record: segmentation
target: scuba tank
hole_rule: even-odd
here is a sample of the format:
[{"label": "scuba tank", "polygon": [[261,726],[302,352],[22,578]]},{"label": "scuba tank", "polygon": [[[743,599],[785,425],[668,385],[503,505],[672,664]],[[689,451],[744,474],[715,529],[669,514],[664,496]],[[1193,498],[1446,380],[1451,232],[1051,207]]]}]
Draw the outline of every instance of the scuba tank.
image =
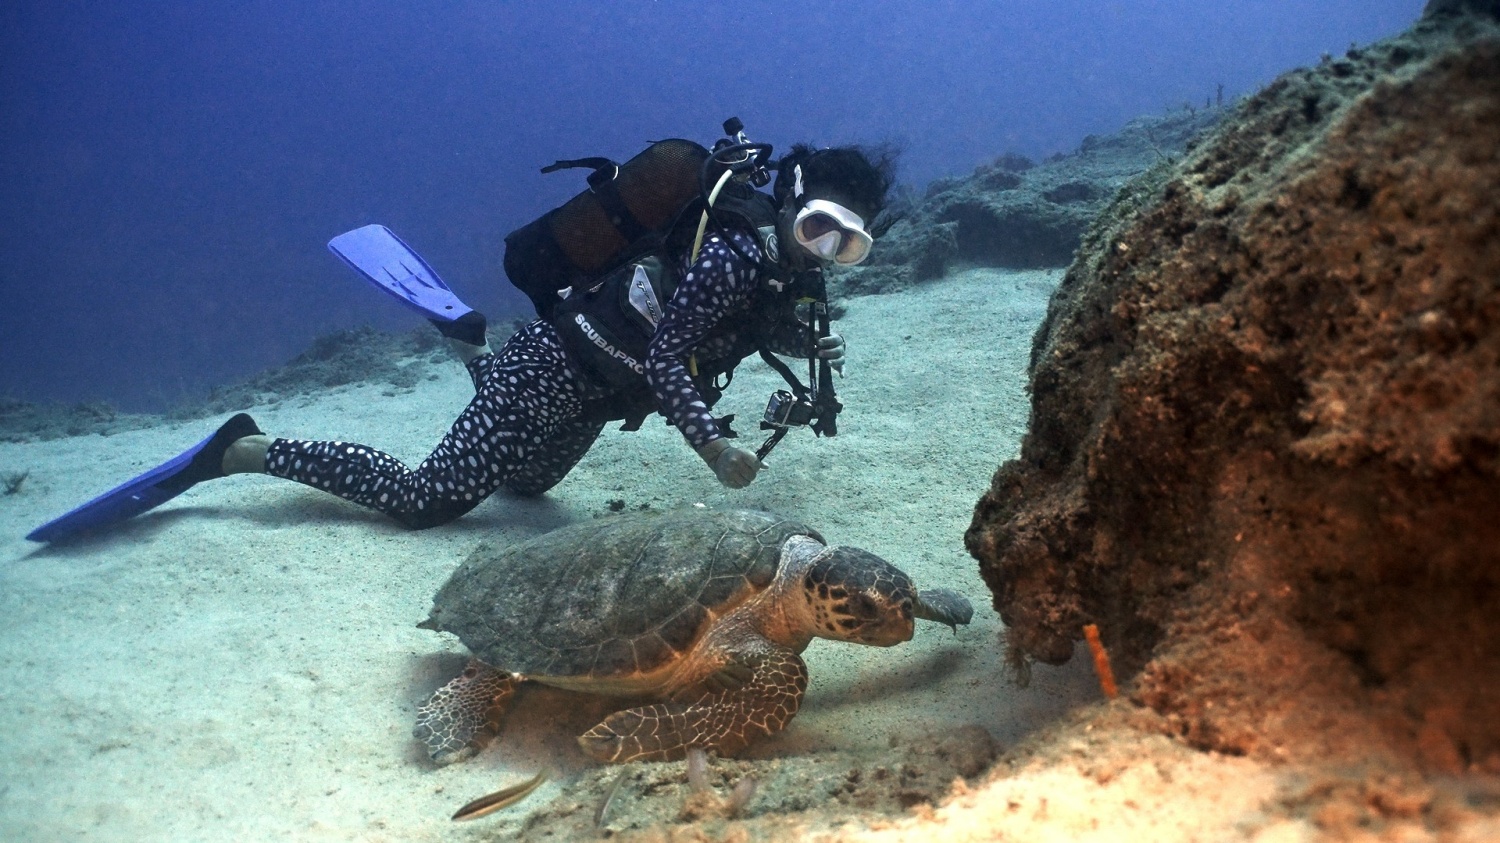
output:
[{"label": "scuba tank", "polygon": [[639,250],[632,245],[665,231],[701,192],[701,173],[711,154],[699,143],[680,138],[656,141],[622,165],[602,157],[562,160],[541,169],[544,174],[567,168],[591,168],[587,190],[505,237],[504,271],[512,284],[529,296],[539,317],[550,320],[563,290],[595,280]]}]

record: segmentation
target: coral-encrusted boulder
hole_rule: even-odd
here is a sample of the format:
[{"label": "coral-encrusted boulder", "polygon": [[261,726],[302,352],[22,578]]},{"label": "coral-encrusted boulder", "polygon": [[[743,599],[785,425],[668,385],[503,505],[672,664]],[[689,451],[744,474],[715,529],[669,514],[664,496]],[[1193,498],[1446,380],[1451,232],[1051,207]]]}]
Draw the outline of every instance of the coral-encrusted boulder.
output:
[{"label": "coral-encrusted boulder", "polygon": [[1407,34],[1289,74],[1246,101],[1178,164],[1161,167],[1127,189],[1092,228],[1054,299],[1034,345],[1031,367],[1032,419],[1020,458],[1000,467],[966,538],[994,593],[1015,659],[1060,663],[1070,657],[1083,624],[1096,623],[1128,676],[1133,699],[1160,712],[1159,721],[1199,746],[1237,753],[1368,752],[1372,746],[1443,769],[1500,768],[1500,20],[1500,2],[1436,2]]}]

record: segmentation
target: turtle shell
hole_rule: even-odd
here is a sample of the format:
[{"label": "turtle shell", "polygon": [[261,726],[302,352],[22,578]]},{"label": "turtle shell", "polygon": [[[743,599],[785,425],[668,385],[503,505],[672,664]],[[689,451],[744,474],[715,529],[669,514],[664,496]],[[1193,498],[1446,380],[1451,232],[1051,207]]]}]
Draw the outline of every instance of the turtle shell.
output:
[{"label": "turtle shell", "polygon": [[455,633],[477,658],[492,666],[532,677],[617,678],[652,671],[683,655],[706,630],[710,610],[720,613],[770,585],[777,574],[781,548],[791,536],[823,537],[800,522],[763,512],[689,509],[667,513],[623,515],[572,525],[509,547],[480,546],[437,593],[427,627]]}]

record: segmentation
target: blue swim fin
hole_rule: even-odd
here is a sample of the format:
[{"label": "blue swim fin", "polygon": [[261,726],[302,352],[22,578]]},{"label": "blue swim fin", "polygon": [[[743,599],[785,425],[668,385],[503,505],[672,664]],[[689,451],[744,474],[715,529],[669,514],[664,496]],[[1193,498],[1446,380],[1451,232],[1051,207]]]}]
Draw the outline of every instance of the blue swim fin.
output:
[{"label": "blue swim fin", "polygon": [[399,238],[383,225],[371,224],[342,234],[329,241],[328,248],[371,282],[409,307],[431,319],[447,322],[456,320],[473,310],[459,299],[428,264]]},{"label": "blue swim fin", "polygon": [[26,537],[30,541],[55,543],[126,520],[156,507],[179,495],[198,482],[223,476],[222,465],[223,456],[230,444],[243,437],[263,434],[249,414],[240,413],[231,418],[214,433],[172,459],[87,502],[31,531]]}]

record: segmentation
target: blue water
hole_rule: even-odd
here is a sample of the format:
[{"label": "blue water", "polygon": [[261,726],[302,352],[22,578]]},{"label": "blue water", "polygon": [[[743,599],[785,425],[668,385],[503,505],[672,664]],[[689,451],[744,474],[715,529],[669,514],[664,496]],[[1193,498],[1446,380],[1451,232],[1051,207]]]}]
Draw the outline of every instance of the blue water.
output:
[{"label": "blue water", "polygon": [[471,304],[497,317],[525,310],[498,268],[503,236],[580,188],[578,171],[542,176],[536,170],[558,158],[603,154],[624,160],[650,139],[683,135],[709,144],[726,116],[740,116],[752,138],[777,144],[895,141],[904,149],[902,180],[917,187],[1012,151],[1036,157],[1074,149],[1085,135],[1112,131],[1134,116],[1251,92],[1284,71],[1397,32],[1419,17],[1424,0],[1032,0],[1028,2],[619,2],[406,2],[234,2],[7,0],[0,13],[0,399],[108,401],[126,409],[160,409],[200,397],[212,386],[285,361],[321,333],[366,322],[393,329],[413,324],[411,315],[359,283],[323,247],[329,236],[369,222],[385,222],[416,247]]}]

